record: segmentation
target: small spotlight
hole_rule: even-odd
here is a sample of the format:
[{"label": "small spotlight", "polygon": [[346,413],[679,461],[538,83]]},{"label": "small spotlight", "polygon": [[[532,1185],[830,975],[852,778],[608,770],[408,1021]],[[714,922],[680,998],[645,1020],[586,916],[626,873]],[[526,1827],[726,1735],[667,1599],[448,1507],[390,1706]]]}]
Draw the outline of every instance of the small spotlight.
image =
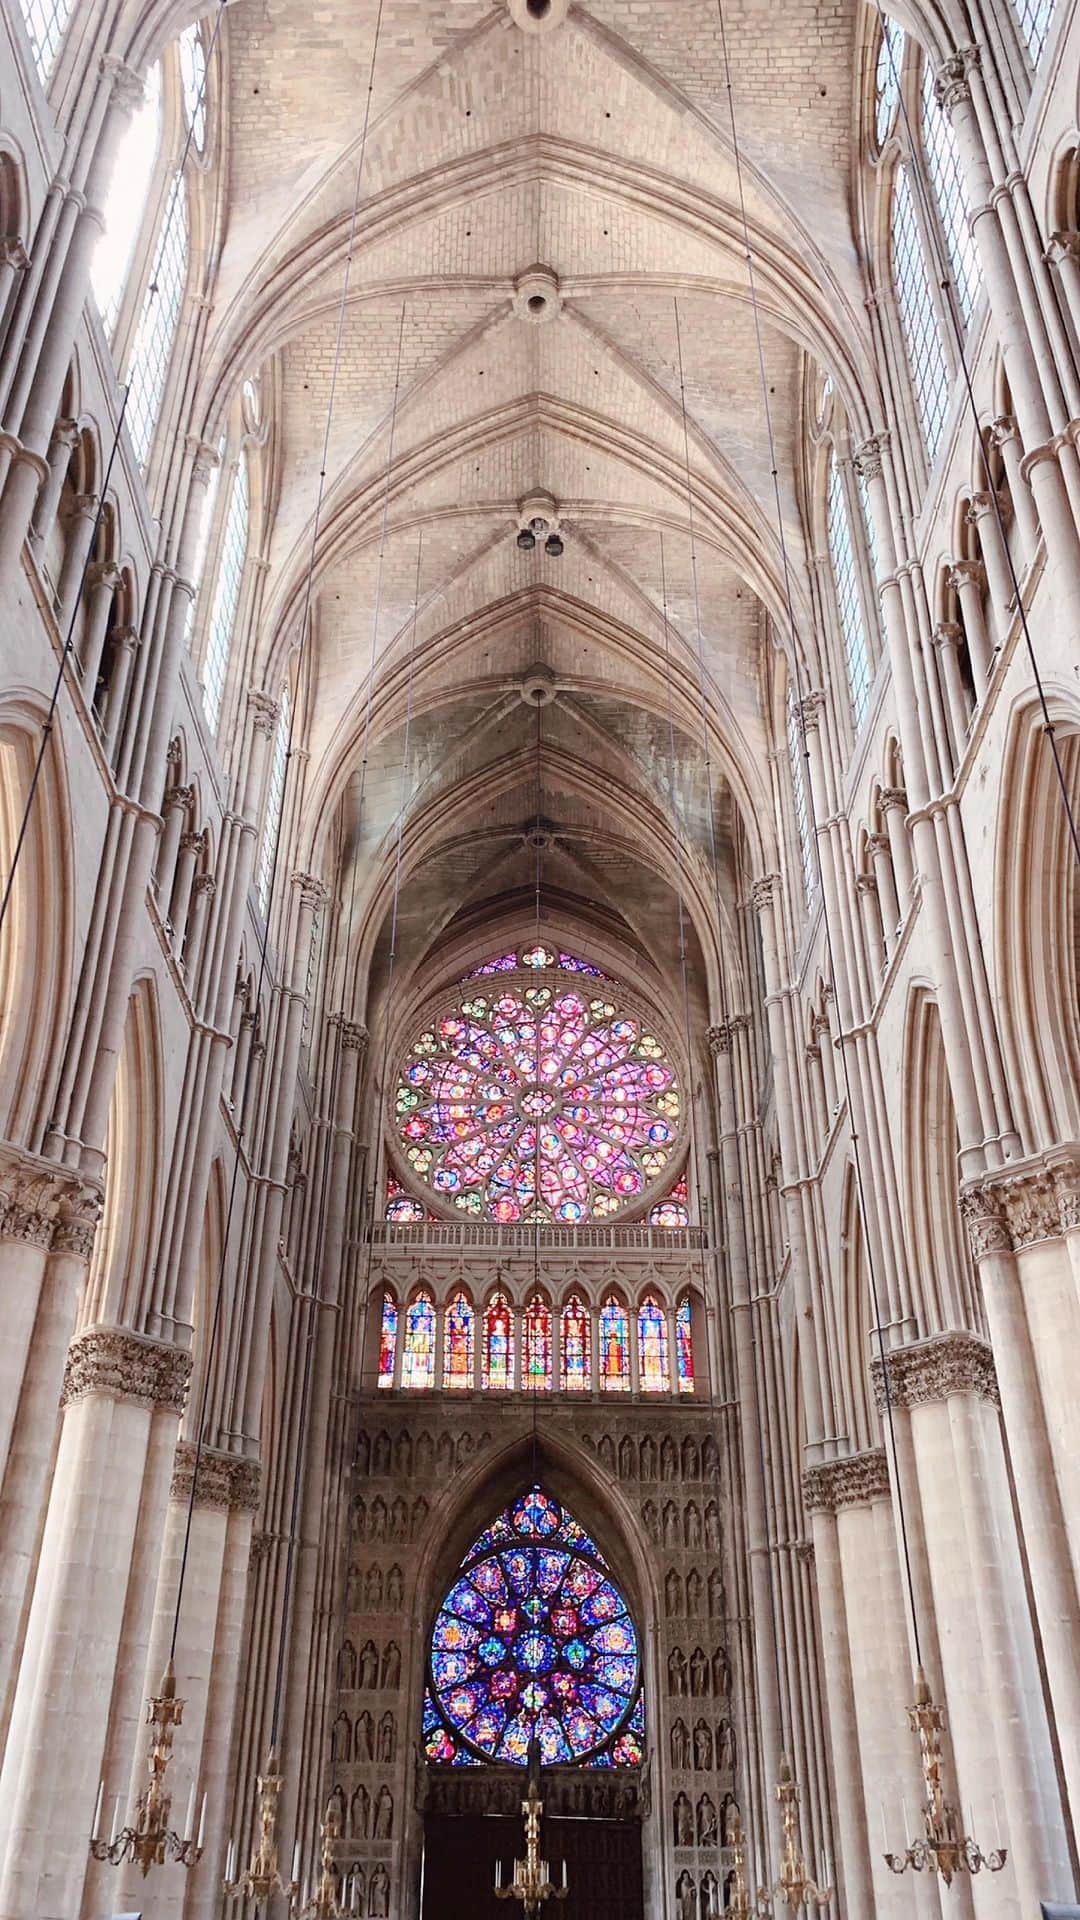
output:
[{"label": "small spotlight", "polygon": [[551,533],[545,543],[545,551],[548,556],[554,558],[560,557],[564,551],[564,544],[560,537],[557,533]]},{"label": "small spotlight", "polygon": [[523,551],[532,551],[536,545],[536,537],[529,528],[523,528],[517,533],[516,546]]}]

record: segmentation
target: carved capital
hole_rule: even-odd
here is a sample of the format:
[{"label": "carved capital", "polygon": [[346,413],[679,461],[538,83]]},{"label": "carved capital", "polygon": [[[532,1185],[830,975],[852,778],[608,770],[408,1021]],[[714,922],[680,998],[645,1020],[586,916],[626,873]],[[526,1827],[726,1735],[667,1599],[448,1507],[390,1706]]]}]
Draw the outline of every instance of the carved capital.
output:
[{"label": "carved capital", "polygon": [[[887,1356],[892,1403],[907,1407],[937,1403],[962,1394],[981,1398],[999,1405],[997,1381],[992,1351],[987,1343],[969,1332],[950,1332],[894,1350]],[[886,1403],[882,1361],[879,1355],[871,1361],[871,1373],[878,1410],[884,1412]]]},{"label": "carved capital", "polygon": [[10,267],[18,271],[24,271],[29,265],[29,257],[21,239],[14,235],[7,235],[0,238],[0,267]]},{"label": "carved capital", "polygon": [[981,562],[974,560],[961,560],[953,564],[947,576],[947,583],[952,591],[959,593],[966,587],[971,586],[981,593],[985,582],[985,574]]},{"label": "carved capital", "polygon": [[348,1021],[342,1016],[335,1016],[336,1023],[340,1026],[342,1047],[356,1052],[362,1056],[366,1053],[369,1042],[369,1031],[364,1025]]},{"label": "carved capital", "polygon": [[208,900],[213,898],[216,893],[217,887],[216,879],[211,874],[200,874],[194,881],[194,893],[206,896]]},{"label": "carved capital", "polygon": [[80,493],[69,498],[63,510],[63,518],[68,524],[81,518],[93,521],[96,515],[99,503],[97,495],[90,493]]},{"label": "carved capital", "polygon": [[964,638],[963,628],[955,622],[940,622],[935,628],[933,634],[933,643],[940,651],[950,647],[958,647]]},{"label": "carved capital", "polygon": [[989,431],[991,442],[996,448],[1001,449],[1007,444],[1013,441],[1019,442],[1019,431],[1015,418],[1009,415],[1002,415],[995,418],[991,423]]},{"label": "carved capital", "polygon": [[317,876],[298,871],[293,873],[292,878],[293,883],[299,890],[301,905],[315,911],[324,904],[328,896],[327,888]]},{"label": "carved capital", "polygon": [[799,705],[798,709],[801,719],[804,732],[809,733],[819,729],[825,704],[825,693],[818,688],[807,693]]},{"label": "carved capital", "polygon": [[855,452],[854,463],[857,472],[862,479],[869,481],[881,479],[883,470],[883,449],[888,440],[885,433],[868,438]]},{"label": "carved capital", "polygon": [[86,580],[88,587],[92,590],[103,587],[113,594],[122,582],[122,571],[113,561],[93,562],[86,570]]},{"label": "carved capital", "polygon": [[206,842],[204,830],[192,830],[182,836],[179,843],[181,852],[190,852],[198,856],[203,852]]},{"label": "carved capital", "polygon": [[836,1512],[849,1507],[868,1504],[876,1500],[889,1498],[890,1484],[885,1448],[874,1448],[811,1467],[803,1474],[803,1492],[807,1511]]},{"label": "carved capital", "polygon": [[[199,1455],[194,1500],[194,1506],[229,1511],[255,1511],[258,1505],[261,1481],[261,1467],[259,1461],[204,1447]],[[181,1440],[176,1447],[170,1497],[178,1503],[187,1504],[191,1499],[197,1449],[194,1444]]]},{"label": "carved capital", "polygon": [[1080,262],[1080,231],[1056,231],[1051,235],[1043,256],[1045,263],[1058,266],[1066,259]]},{"label": "carved capital", "polygon": [[882,788],[879,793],[879,804],[882,810],[886,811],[894,807],[902,809],[906,815],[908,808],[908,798],[905,790],[900,788]]},{"label": "carved capital", "polygon": [[[969,524],[976,525],[988,515],[1003,514],[1006,508],[999,495],[988,490],[982,490],[972,493],[965,516]],[[974,563],[964,562],[965,567]],[[979,570],[981,577],[982,573],[981,566]]]},{"label": "carved capital", "polygon": [[972,44],[959,49],[944,62],[937,71],[934,82],[934,93],[937,103],[942,110],[950,115],[957,105],[970,99],[969,72],[980,66],[980,50]]},{"label": "carved capital", "polygon": [[70,1343],[60,1404],[65,1406],[94,1392],[151,1406],[160,1406],[178,1415],[182,1414],[192,1367],[192,1354],[169,1343],[154,1341],[119,1327],[101,1326],[91,1328]]},{"label": "carved capital", "polygon": [[260,690],[251,690],[248,695],[248,703],[252,716],[252,721],[254,732],[271,738],[276,727],[279,715],[279,708],[276,702]]},{"label": "carved capital", "polygon": [[118,56],[106,54],[101,63],[103,73],[111,77],[113,98],[123,111],[132,114],[145,102],[145,86],[142,76]]},{"label": "carved capital", "polygon": [[856,892],[863,895],[877,894],[877,880],[873,874],[859,874],[855,876],[854,884]]},{"label": "carved capital", "polygon": [[732,1030],[729,1021],[708,1026],[706,1035],[707,1043],[712,1054],[716,1057],[729,1053],[731,1048]]},{"label": "carved capital", "polygon": [[1080,1152],[1066,1151],[1053,1160],[1043,1160],[990,1180],[978,1181],[963,1190],[959,1199],[973,1257],[976,1261],[991,1252],[1018,1251],[1027,1246],[1058,1238],[1080,1223]]},{"label": "carved capital", "polygon": [[163,811],[178,806],[186,811],[194,802],[194,787],[190,785],[179,785],[170,788],[166,791],[163,801]]},{"label": "carved capital", "polygon": [[752,884],[750,896],[752,906],[757,913],[763,914],[770,909],[779,892],[779,875],[771,874],[760,878]]},{"label": "carved capital", "polygon": [[867,839],[867,846],[871,855],[882,854],[888,854],[890,850],[890,844],[887,832],[881,831],[870,835]]}]

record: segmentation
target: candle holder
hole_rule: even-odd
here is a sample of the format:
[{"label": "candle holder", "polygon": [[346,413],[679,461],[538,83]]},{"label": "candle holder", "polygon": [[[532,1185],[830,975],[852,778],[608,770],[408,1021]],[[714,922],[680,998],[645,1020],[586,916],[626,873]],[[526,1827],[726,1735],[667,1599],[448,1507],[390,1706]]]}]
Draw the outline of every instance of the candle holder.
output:
[{"label": "candle holder", "polygon": [[[732,1802],[728,1807],[723,1854],[724,1865],[731,1875],[727,1904],[724,1910],[724,1920],[766,1920],[772,1913],[772,1904],[761,1890],[756,1897],[749,1890],[745,1877],[746,1844],[738,1807]],[[720,1920],[715,1894],[709,1920]]]},{"label": "candle holder", "polygon": [[558,1885],[551,1881],[548,1862],[540,1856],[540,1822],[543,1809],[539,1783],[539,1748],[534,1738],[529,1748],[529,1774],[527,1796],[521,1804],[525,1834],[525,1858],[514,1860],[512,1881],[503,1887],[501,1862],[496,1863],[494,1892],[498,1900],[519,1900],[525,1916],[538,1916],[547,1900],[566,1900],[569,1892],[565,1859],[562,1864],[562,1883]]},{"label": "candle holder", "polygon": [[230,1838],[223,1887],[226,1897],[266,1902],[272,1895],[279,1894],[292,1902],[298,1892],[299,1840],[294,1847],[292,1878],[288,1881],[283,1880],[278,1866],[278,1803],[283,1782],[276,1751],[270,1750],[263,1772],[257,1778],[259,1836],[246,1871],[237,1878],[236,1872],[237,1856],[236,1841]]},{"label": "candle holder", "polygon": [[194,1832],[195,1789],[192,1785],[183,1837],[169,1826],[172,1802],[166,1779],[175,1728],[181,1724],[185,1701],[177,1697],[174,1669],[170,1659],[162,1678],[159,1693],[147,1702],[147,1723],[153,1730],[148,1761],[150,1781],[136,1803],[135,1823],[117,1830],[115,1814],[112,1832],[107,1842],[99,1837],[104,1785],[100,1784],[89,1846],[93,1858],[116,1865],[135,1861],[145,1878],[153,1866],[172,1861],[189,1868],[202,1856],[207,1796],[202,1800],[197,1839]]},{"label": "candle holder", "polygon": [[927,1798],[922,1811],[925,1833],[912,1841],[901,1854],[886,1852],[884,1858],[892,1873],[901,1874],[908,1870],[936,1872],[947,1888],[960,1871],[974,1876],[984,1869],[994,1874],[1004,1868],[1008,1849],[1001,1847],[984,1854],[975,1840],[963,1832],[961,1820],[955,1808],[945,1800],[941,1735],[946,1726],[944,1710],[934,1702],[924,1669],[920,1665],[916,1670],[915,1699],[908,1713],[910,1727],[919,1737],[921,1762]]},{"label": "candle holder", "polygon": [[[819,1886],[810,1875],[801,1849],[798,1814],[798,1791],[787,1757],[782,1754],[775,1795],[782,1812],[783,1840],[780,1875],[772,1890],[772,1899],[785,1904],[793,1913],[800,1913],[804,1907],[824,1907],[832,1899],[833,1889],[830,1885]],[[758,1896],[759,1912],[768,1912],[769,1892],[761,1889]]]},{"label": "candle holder", "polygon": [[358,1914],[356,1877],[338,1873],[334,1855],[334,1846],[341,1836],[341,1819],[336,1802],[331,1799],[327,1806],[321,1829],[320,1846],[320,1874],[314,1891],[310,1896],[307,1883],[297,1900],[295,1887],[290,1910],[295,1920],[343,1920],[344,1916]]}]

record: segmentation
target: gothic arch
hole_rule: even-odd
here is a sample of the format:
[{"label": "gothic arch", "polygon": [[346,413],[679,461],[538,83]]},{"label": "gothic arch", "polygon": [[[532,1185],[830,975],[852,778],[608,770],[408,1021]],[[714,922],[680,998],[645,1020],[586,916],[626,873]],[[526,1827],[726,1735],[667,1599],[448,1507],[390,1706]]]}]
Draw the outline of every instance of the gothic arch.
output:
[{"label": "gothic arch", "polygon": [[958,1206],[958,1145],[957,1128],[937,1005],[929,990],[916,989],[909,1004],[903,1077],[905,1091],[903,1161],[913,1245],[912,1271],[917,1277],[919,1296],[915,1303],[921,1332],[926,1335],[960,1327],[980,1328],[981,1321],[976,1282],[969,1259]]},{"label": "gothic arch", "polygon": [[153,978],[139,979],[131,996],[107,1124],[105,1198],[101,1227],[96,1240],[83,1309],[83,1323],[127,1324],[141,1331],[149,1302],[145,1290],[152,1269],[161,1209],[163,1074],[158,1006]]},{"label": "gothic arch", "polygon": [[[72,831],[65,776],[62,732],[58,723],[45,756],[0,935],[0,1105],[4,1136],[39,1151],[51,1115],[61,1064],[61,1047],[69,1000],[73,910]],[[12,872],[16,848],[39,745],[42,717],[28,700],[5,701],[0,722],[0,890]]]}]

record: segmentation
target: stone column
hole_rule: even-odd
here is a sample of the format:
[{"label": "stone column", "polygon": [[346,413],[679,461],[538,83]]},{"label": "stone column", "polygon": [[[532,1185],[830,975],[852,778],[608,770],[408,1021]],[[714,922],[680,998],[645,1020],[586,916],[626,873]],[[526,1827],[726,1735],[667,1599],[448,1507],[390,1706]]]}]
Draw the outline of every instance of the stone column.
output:
[{"label": "stone column", "polygon": [[98,679],[102,661],[109,619],[115,594],[122,581],[121,570],[110,561],[92,564],[86,574],[86,607],[82,639],[79,650],[82,666],[83,688],[87,706],[94,706]]},{"label": "stone column", "polygon": [[172,944],[177,957],[181,955],[186,934],[190,901],[198,861],[205,845],[204,831],[189,831],[180,839],[179,854],[168,911],[168,918],[173,937]]},{"label": "stone column", "polygon": [[175,879],[181,838],[190,808],[194,800],[194,786],[174,786],[166,792],[163,804],[164,826],[159,847],[155,876],[156,890],[163,915],[167,914]]},{"label": "stone column", "polygon": [[88,1826],[96,1796],[123,1627],[132,1555],[140,1517],[155,1411],[163,1408],[178,1422],[190,1370],[190,1355],[123,1329],[97,1326],[80,1335],[71,1345],[62,1399],[63,1419],[0,1786],[0,1912],[6,1920],[67,1920],[78,1912],[88,1863]]},{"label": "stone column", "polygon": [[132,667],[140,639],[138,629],[130,624],[114,628],[111,636],[113,648],[113,667],[102,717],[104,745],[107,757],[113,763],[118,749]]},{"label": "stone column", "polygon": [[1038,544],[1039,536],[1038,520],[1029,486],[1021,471],[1023,447],[1016,421],[1010,414],[995,417],[990,430],[992,443],[1001,453],[1011,500],[1021,538],[1021,558],[1017,571],[1022,575],[1025,565],[1030,563]]},{"label": "stone column", "polygon": [[[908,1523],[921,1526],[929,1573],[932,1613],[941,1663],[940,1677],[926,1660],[932,1687],[941,1682],[955,1760],[955,1777],[947,1794],[985,1849],[994,1844],[1000,1817],[1010,1854],[1009,1873],[984,1878],[978,1897],[979,1920],[1026,1920],[1042,1899],[1071,1899],[1072,1875],[1001,1435],[992,1351],[985,1342],[968,1332],[941,1334],[889,1353],[893,1423],[910,1448],[917,1506]],[[880,1359],[872,1363],[879,1409],[885,1410]]]},{"label": "stone column", "polygon": [[[967,641],[968,651],[978,701],[983,697],[991,669],[991,642],[986,625],[983,602],[984,569],[977,560],[956,561],[948,574],[948,585],[956,593],[960,608],[963,634]],[[963,734],[958,739],[958,754],[963,750]]]},{"label": "stone column", "polygon": [[78,605],[83,572],[94,531],[99,505],[98,497],[93,494],[80,494],[72,497],[64,514],[65,544],[56,591],[56,616],[62,635],[65,639]]},{"label": "stone column", "polygon": [[862,925],[867,944],[871,973],[871,1005],[876,1001],[886,962],[886,949],[883,934],[883,921],[877,894],[877,884],[874,874],[856,874],[854,881],[855,890],[860,903]]},{"label": "stone column", "polygon": [[879,792],[879,806],[884,817],[889,842],[899,915],[898,925],[905,921],[912,903],[915,881],[911,846],[906,825],[908,806],[907,795],[902,789],[888,788]]},{"label": "stone column", "polygon": [[[1016,599],[1001,521],[1002,510],[999,497],[987,491],[973,493],[966,517],[968,522],[976,528],[986,574],[996,634],[996,646],[1000,647],[1006,637],[1016,609]],[[991,671],[993,663],[991,658],[987,663],[987,671]]]},{"label": "stone column", "polygon": [[941,673],[947,701],[949,736],[947,744],[950,784],[964,752],[970,718],[958,660],[958,648],[964,637],[963,629],[955,622],[941,622],[934,628],[933,643],[941,662]]},{"label": "stone column", "polygon": [[20,1169],[9,1175],[0,1204],[0,1489],[3,1481],[38,1306],[46,1262],[56,1222],[52,1207],[47,1204],[52,1195],[52,1180]]},{"label": "stone column", "polygon": [[79,440],[79,429],[76,420],[62,417],[56,422],[48,454],[48,474],[39,496],[32,527],[32,538],[39,552],[44,548],[54,523],[63,486],[68,470],[72,453]]},{"label": "stone column", "polygon": [[890,957],[895,947],[902,920],[893,865],[891,836],[887,831],[869,836],[868,847],[871,855],[885,945],[886,956]]}]

